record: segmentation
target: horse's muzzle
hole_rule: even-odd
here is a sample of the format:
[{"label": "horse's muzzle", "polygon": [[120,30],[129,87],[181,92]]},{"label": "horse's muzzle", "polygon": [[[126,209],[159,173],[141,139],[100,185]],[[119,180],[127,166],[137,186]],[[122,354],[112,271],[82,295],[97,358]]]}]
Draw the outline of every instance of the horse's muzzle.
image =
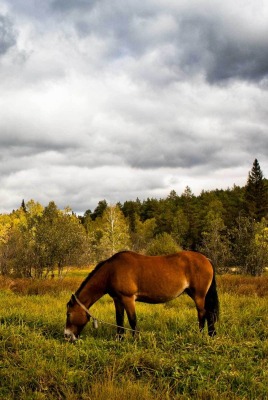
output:
[{"label": "horse's muzzle", "polygon": [[73,332],[68,329],[65,329],[64,332],[64,337],[66,341],[73,342],[77,341],[78,339],[74,334]]}]

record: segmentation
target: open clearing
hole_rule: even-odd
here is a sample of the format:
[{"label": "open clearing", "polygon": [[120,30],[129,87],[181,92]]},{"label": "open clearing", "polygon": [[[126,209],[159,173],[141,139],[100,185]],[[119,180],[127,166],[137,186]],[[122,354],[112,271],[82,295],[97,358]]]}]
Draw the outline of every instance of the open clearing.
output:
[{"label": "open clearing", "polygon": [[[66,303],[69,299],[71,292],[83,278],[74,277],[61,281],[50,283],[44,281],[42,290],[40,282],[27,284],[20,281],[1,283],[0,302],[0,398],[11,399],[110,399],[114,400],[193,399],[268,399],[268,314],[267,277],[259,278],[243,278],[228,276],[218,278],[221,307],[221,320],[217,325],[218,335],[214,338],[209,338],[206,332],[199,334],[196,313],[192,300],[184,295],[169,303],[162,305],[137,304],[138,325],[142,333],[139,340],[133,340],[129,332],[123,344],[115,341],[115,328],[101,324],[95,331],[90,322],[83,332],[82,339],[74,345],[64,341],[63,332],[65,321]],[[92,313],[103,320],[114,324],[115,319],[113,301],[106,295],[92,307]]]}]

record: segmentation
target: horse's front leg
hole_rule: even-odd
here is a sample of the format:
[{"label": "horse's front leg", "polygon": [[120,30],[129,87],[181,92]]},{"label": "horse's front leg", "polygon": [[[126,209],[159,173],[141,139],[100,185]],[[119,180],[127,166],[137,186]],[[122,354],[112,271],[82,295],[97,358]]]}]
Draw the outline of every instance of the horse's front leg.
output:
[{"label": "horse's front leg", "polygon": [[118,325],[117,328],[117,334],[116,339],[120,341],[123,340],[125,331],[123,325],[124,327],[124,306],[120,299],[116,298],[113,298],[114,301],[116,313],[116,324]]},{"label": "horse's front leg", "polygon": [[122,302],[126,311],[129,323],[131,328],[133,332],[133,336],[134,338],[137,334],[137,320],[135,306],[135,296],[125,296],[122,298]]}]

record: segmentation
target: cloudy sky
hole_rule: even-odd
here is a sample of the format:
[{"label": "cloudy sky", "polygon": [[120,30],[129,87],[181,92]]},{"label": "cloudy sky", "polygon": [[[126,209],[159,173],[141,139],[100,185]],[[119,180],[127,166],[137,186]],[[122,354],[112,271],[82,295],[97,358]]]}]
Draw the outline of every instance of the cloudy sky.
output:
[{"label": "cloudy sky", "polygon": [[0,0],[0,213],[9,212],[20,206],[22,199],[33,199],[46,206],[53,199],[60,209],[68,205],[75,211],[81,213],[88,209],[94,210],[99,200],[106,199],[108,203],[148,197],[165,198],[173,188],[180,195],[188,185],[196,195],[203,189],[208,190],[245,184],[255,158],[259,161],[264,176],[268,178],[268,2],[264,0],[60,0]]}]

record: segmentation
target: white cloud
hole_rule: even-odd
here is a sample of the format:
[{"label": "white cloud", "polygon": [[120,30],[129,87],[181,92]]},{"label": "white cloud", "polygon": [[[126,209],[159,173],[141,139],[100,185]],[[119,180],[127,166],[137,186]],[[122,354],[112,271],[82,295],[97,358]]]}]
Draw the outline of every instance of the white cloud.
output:
[{"label": "white cloud", "polygon": [[43,203],[53,200],[60,206],[70,205],[75,211],[83,212],[87,208],[95,209],[98,201],[105,198],[110,202],[123,201],[130,199],[165,196],[174,188],[180,194],[188,184],[196,194],[201,190],[244,184],[254,159],[258,157],[264,176],[268,174],[266,151],[268,144],[267,132],[268,80],[267,24],[268,6],[260,1],[241,2],[199,1],[127,1],[117,0],[112,4],[108,1],[95,2],[54,0],[49,2],[41,1],[38,10],[33,2],[14,1],[1,3],[0,33],[4,38],[0,52],[0,118],[1,212],[18,207],[22,199],[32,198]]}]

